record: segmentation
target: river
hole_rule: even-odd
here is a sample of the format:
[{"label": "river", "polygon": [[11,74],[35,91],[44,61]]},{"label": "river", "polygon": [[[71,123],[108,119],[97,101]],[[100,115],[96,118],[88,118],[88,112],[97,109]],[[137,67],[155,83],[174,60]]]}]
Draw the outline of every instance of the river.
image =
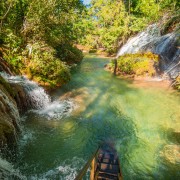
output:
[{"label": "river", "polygon": [[56,101],[61,101],[67,105],[63,114],[56,116],[55,105],[44,110],[40,113],[34,112],[30,112],[26,115],[23,127],[23,134],[19,142],[18,153],[15,158],[14,163],[16,168],[29,179],[74,179],[78,172],[83,166],[102,141],[113,141],[118,152],[122,169],[122,173],[125,180],[134,179],[176,179],[180,178],[180,122],[180,97],[178,93],[161,84],[161,82],[148,82],[144,83],[121,79],[104,70],[104,65],[110,60],[107,58],[103,58],[92,55],[87,55],[84,59],[81,64],[74,68],[72,79],[68,84],[58,89],[51,93],[52,98]]}]

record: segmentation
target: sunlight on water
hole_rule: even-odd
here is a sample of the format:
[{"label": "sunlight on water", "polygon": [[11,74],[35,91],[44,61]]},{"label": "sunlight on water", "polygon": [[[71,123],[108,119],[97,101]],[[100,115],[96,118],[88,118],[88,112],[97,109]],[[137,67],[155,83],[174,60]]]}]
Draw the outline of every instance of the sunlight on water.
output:
[{"label": "sunlight on water", "polygon": [[29,137],[23,139],[23,145],[20,144],[20,152],[16,166],[30,179],[74,179],[78,172],[101,142],[108,139],[116,142],[116,148],[119,154],[124,179],[172,179],[170,178],[178,179],[180,176],[179,170],[180,166],[180,122],[180,97],[178,93],[171,90],[166,87],[160,87],[158,82],[152,86],[151,82],[146,82],[146,86],[142,83],[135,84],[130,80],[125,80],[115,77],[108,72],[104,71],[103,66],[110,60],[96,57],[92,55],[84,59],[81,65],[74,70],[72,81],[61,88],[56,90],[52,95],[54,100],[59,100],[65,103],[69,98],[71,103],[66,106],[66,103],[63,104],[70,109],[68,116],[63,116],[67,111],[62,108],[62,116],[56,116],[56,111],[53,110],[53,115],[51,119],[51,109],[58,108],[55,104],[35,113],[29,113],[26,122],[25,128],[29,132],[33,131],[33,138]]}]

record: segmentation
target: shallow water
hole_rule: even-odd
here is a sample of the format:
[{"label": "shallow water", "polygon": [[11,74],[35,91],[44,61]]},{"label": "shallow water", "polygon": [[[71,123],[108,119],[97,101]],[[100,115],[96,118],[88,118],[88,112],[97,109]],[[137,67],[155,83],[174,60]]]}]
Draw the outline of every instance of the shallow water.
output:
[{"label": "shallow water", "polygon": [[176,179],[180,178],[180,139],[180,97],[178,93],[169,89],[168,87],[164,87],[159,86],[159,82],[153,82],[141,83],[140,81],[134,82],[131,80],[124,80],[114,76],[104,70],[104,65],[110,60],[105,58],[99,58],[93,55],[90,55],[85,57],[82,63],[74,69],[72,80],[66,85],[52,93],[52,97],[55,101],[61,101],[68,104],[63,110],[65,115],[58,116],[59,110],[56,112],[56,105],[37,112],[30,111],[26,116],[26,123],[24,123],[24,133],[19,143],[19,152],[16,159],[15,167],[19,169],[28,179],[74,179],[78,172],[82,167],[101,142],[109,140],[114,142],[119,155],[122,168],[122,173],[125,179]]}]

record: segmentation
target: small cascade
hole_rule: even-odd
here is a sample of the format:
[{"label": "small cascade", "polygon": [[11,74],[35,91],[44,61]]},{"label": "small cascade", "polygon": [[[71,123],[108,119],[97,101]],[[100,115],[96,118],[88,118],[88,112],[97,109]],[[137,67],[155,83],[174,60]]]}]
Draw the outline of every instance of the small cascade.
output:
[{"label": "small cascade", "polygon": [[[67,116],[71,113],[74,108],[74,105],[72,101],[70,100],[59,101],[55,101],[51,102],[51,100],[49,96],[42,87],[41,87],[35,82],[28,80],[26,77],[22,76],[11,76],[3,72],[3,74],[1,71],[0,75],[4,77],[7,81],[13,85],[15,85],[14,84],[22,87],[25,93],[24,94],[24,95],[19,94],[20,98],[25,98],[25,100],[22,100],[24,105],[29,107],[26,109],[28,109],[42,117],[49,120],[52,119],[60,119]],[[16,85],[15,88],[17,88]]]},{"label": "small cascade", "polygon": [[17,84],[23,87],[23,88],[25,92],[25,100],[27,103],[29,108],[32,109],[42,109],[42,108],[47,106],[50,102],[50,97],[46,94],[45,90],[36,83],[27,79],[25,76],[11,76],[3,72],[4,73],[0,73],[9,83],[13,84]]},{"label": "small cascade", "polygon": [[171,78],[176,78],[180,70],[180,63],[179,65],[180,57],[179,40],[179,36],[178,32],[174,32],[161,36],[160,33],[160,29],[156,24],[152,24],[154,25],[151,25],[144,31],[129,39],[126,44],[123,45],[118,52],[116,58],[125,54],[131,54],[139,52],[151,52],[160,55],[160,60],[159,67],[160,65],[160,70],[166,74]]},{"label": "small cascade", "polygon": [[156,24],[152,24],[154,25],[151,25],[144,31],[129,39],[126,44],[123,45],[118,52],[116,57],[117,57],[121,56],[125,54],[129,54],[136,53],[142,49],[142,47],[143,47],[158,37],[160,37],[160,31],[157,25]]}]

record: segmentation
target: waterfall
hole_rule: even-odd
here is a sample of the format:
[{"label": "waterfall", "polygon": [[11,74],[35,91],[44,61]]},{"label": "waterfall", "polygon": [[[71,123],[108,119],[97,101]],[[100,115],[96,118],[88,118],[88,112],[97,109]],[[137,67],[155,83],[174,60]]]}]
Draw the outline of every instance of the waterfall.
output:
[{"label": "waterfall", "polygon": [[152,24],[154,25],[151,25],[144,31],[129,39],[126,44],[123,45],[119,50],[117,54],[116,58],[125,54],[131,54],[139,52],[151,52],[160,55],[160,67],[161,71],[166,73],[172,78],[174,78],[179,74],[180,70],[180,66],[179,62],[180,60],[179,37],[179,33],[175,31],[162,36],[160,34],[160,29],[156,24]]},{"label": "waterfall", "polygon": [[34,82],[29,80],[24,76],[11,76],[3,72],[0,73],[9,83],[14,84],[16,84],[21,85],[25,92],[25,99],[29,107],[29,108],[34,109],[40,109],[47,106],[50,102],[50,98],[46,93],[42,87],[38,86],[38,84]]},{"label": "waterfall", "polygon": [[125,54],[129,54],[136,53],[141,50],[141,48],[149,43],[158,37],[160,37],[160,31],[157,25],[156,24],[152,24],[154,25],[151,25],[144,31],[129,39],[126,44],[123,45],[118,52],[116,57],[118,58],[118,57],[123,55]]},{"label": "waterfall", "polygon": [[[19,98],[23,98],[25,99],[21,101],[25,101],[28,106],[29,111],[27,112],[32,112],[41,117],[43,117],[43,119],[52,120],[50,119],[57,120],[58,120],[71,114],[72,110],[74,109],[74,105],[72,101],[68,99],[69,100],[59,101],[57,100],[52,102],[50,97],[49,96],[42,87],[41,87],[35,82],[29,80],[24,76],[12,76],[4,72],[0,72],[0,74],[5,80],[11,84],[14,89],[15,93],[17,90],[18,96],[20,90],[23,89],[23,95],[19,96]],[[16,104],[14,100],[7,92],[0,89],[0,114],[4,119],[5,120],[1,119],[3,123],[7,123],[11,126],[8,128],[12,128],[12,132],[11,143],[14,143],[16,140],[16,131],[20,129],[20,117],[19,114]],[[6,160],[2,159],[0,154],[0,178],[7,179],[27,179],[21,175],[18,170],[14,169],[12,164]],[[25,132],[23,141],[24,140],[25,142],[29,140],[29,136],[27,140],[27,132]],[[21,120],[22,122],[23,120],[22,119],[26,117],[24,116]]]},{"label": "waterfall", "polygon": [[20,179],[24,180],[27,178],[23,176],[19,173],[19,171],[14,169],[12,164],[5,160],[0,157],[0,179],[13,179],[22,180]]},{"label": "waterfall", "polygon": [[25,97],[24,97],[29,109],[33,112],[44,118],[49,120],[52,119],[60,119],[63,117],[70,115],[70,114],[74,108],[75,107],[73,103],[70,99],[62,101],[54,101],[52,102],[50,97],[49,96],[42,87],[41,87],[35,82],[29,80],[24,76],[11,76],[3,72],[1,72],[0,75],[4,77],[9,83],[13,84],[17,84],[21,86],[25,92]]}]

